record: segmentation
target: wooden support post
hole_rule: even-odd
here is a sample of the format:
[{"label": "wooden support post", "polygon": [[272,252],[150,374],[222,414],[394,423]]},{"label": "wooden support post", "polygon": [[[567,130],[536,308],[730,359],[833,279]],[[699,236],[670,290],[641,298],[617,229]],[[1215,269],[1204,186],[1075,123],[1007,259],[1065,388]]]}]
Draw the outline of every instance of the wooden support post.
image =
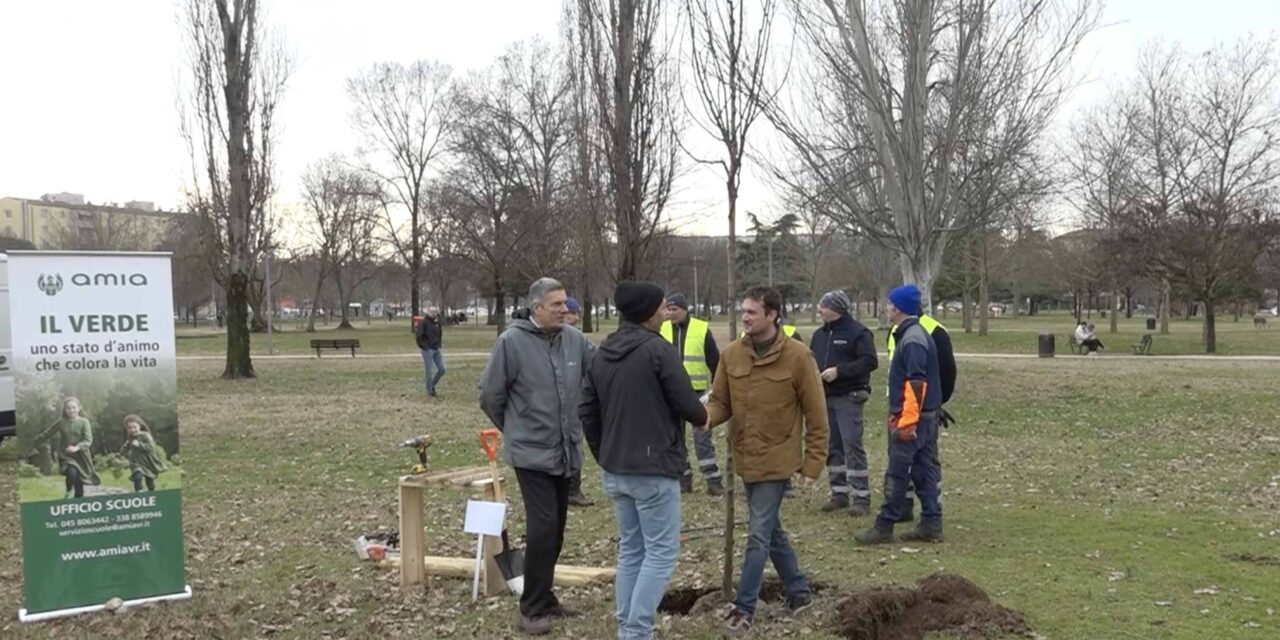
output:
[{"label": "wooden support post", "polygon": [[418,588],[425,589],[430,586],[424,563],[426,551],[424,506],[425,490],[425,483],[420,476],[402,476],[399,481],[399,526],[402,560],[400,564],[401,588],[407,590]]},{"label": "wooden support post", "polygon": [[[501,538],[493,536],[485,536],[483,544],[483,592],[486,597],[502,594],[507,591],[506,583],[496,562],[496,556],[502,552]],[[500,478],[495,482],[491,482],[484,486],[484,500],[492,502],[506,502],[501,500],[497,497],[503,495]]]}]

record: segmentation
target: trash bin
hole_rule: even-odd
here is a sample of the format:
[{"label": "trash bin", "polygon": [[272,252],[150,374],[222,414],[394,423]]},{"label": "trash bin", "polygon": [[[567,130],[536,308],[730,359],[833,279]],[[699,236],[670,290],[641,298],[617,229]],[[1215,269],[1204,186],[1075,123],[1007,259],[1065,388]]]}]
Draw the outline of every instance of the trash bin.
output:
[{"label": "trash bin", "polygon": [[1038,335],[1038,355],[1042,358],[1050,358],[1054,357],[1055,351],[1055,335],[1051,333],[1043,333]]},{"label": "trash bin", "polygon": [[1152,331],[1156,330],[1156,325],[1157,319],[1154,317],[1147,317],[1146,320],[1146,331]]}]

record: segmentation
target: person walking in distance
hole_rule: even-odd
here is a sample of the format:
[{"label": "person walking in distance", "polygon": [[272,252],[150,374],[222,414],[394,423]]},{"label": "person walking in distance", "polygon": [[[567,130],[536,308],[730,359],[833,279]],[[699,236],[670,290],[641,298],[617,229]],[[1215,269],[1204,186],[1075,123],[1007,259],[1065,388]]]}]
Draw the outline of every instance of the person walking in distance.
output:
[{"label": "person walking in distance", "polygon": [[787,481],[798,471],[810,481],[818,477],[824,466],[828,425],[823,386],[811,354],[802,342],[791,339],[780,330],[781,295],[773,288],[756,286],[748,291],[741,304],[745,336],[728,345],[722,353],[707,404],[709,428],[733,419],[730,435],[737,471],[744,481],[748,510],[748,535],[737,594],[725,620],[724,634],[733,637],[744,635],[751,629],[766,563],[771,560],[786,589],[786,606],[796,614],[812,605],[812,592],[779,517]]},{"label": "person walking in distance", "polygon": [[[673,293],[666,298],[667,321],[662,324],[660,331],[662,337],[676,346],[694,391],[704,395],[709,390],[713,373],[718,366],[720,354],[708,322],[690,315],[686,297],[680,293]],[[709,431],[697,428],[693,434],[695,453],[699,469],[707,485],[708,493],[714,496],[722,496],[724,492],[713,439]],[[693,484],[693,470],[686,460],[680,480],[682,493],[691,493]]]},{"label": "person walking in distance", "polygon": [[658,334],[666,316],[661,287],[646,282],[620,282],[613,296],[622,318],[618,331],[610,335],[594,353],[584,387],[579,414],[590,450],[602,469],[603,486],[613,503],[619,531],[615,610],[619,640],[651,640],[658,606],[677,559],[681,529],[679,480],[688,464],[684,434],[685,422],[703,426],[707,415],[678,351]]},{"label": "person walking in distance", "polygon": [[[442,326],[439,320],[439,310],[434,307],[426,309],[426,314],[421,319],[415,333],[415,337],[424,362],[426,389],[428,397],[438,397],[436,389],[439,381],[446,371],[442,350]],[[433,367],[435,371],[433,376]]]},{"label": "person walking in distance", "polygon": [[[593,502],[582,493],[582,471],[580,467],[570,479],[570,487],[569,502],[570,506],[585,507],[594,506]],[[581,307],[579,303],[573,296],[566,297],[566,311],[564,317],[564,324],[578,329],[581,318]]]},{"label": "person walking in distance", "polygon": [[827,409],[829,432],[827,459],[830,499],[821,509],[827,513],[849,509],[852,516],[865,516],[870,510],[870,493],[867,455],[863,445],[863,408],[870,395],[870,375],[878,366],[874,335],[850,315],[851,301],[843,291],[835,290],[824,293],[819,304],[819,312],[824,324],[813,334],[810,347],[818,366],[823,383]]},{"label": "person walking in distance", "polygon": [[526,555],[523,592],[520,599],[520,626],[527,634],[540,635],[551,632],[553,619],[577,616],[577,612],[562,606],[553,590],[555,567],[562,550],[567,516],[570,478],[582,467],[581,430],[577,409],[583,377],[592,347],[580,331],[563,323],[566,296],[563,284],[551,278],[540,278],[529,288],[529,317],[516,319],[497,339],[479,383],[479,405],[488,418],[504,434],[503,459],[513,467],[525,507],[526,521]]},{"label": "person walking in distance", "polygon": [[920,293],[916,286],[908,284],[889,292],[890,316],[895,326],[894,337],[895,348],[888,376],[889,391],[888,424],[889,459],[885,476],[884,503],[873,526],[855,535],[855,540],[861,544],[892,543],[894,526],[903,516],[909,482],[913,484],[921,503],[921,519],[916,530],[901,537],[909,541],[942,541],[942,516],[939,492],[940,470],[938,454],[939,411],[942,405],[942,386],[937,350],[934,340],[919,323]]}]

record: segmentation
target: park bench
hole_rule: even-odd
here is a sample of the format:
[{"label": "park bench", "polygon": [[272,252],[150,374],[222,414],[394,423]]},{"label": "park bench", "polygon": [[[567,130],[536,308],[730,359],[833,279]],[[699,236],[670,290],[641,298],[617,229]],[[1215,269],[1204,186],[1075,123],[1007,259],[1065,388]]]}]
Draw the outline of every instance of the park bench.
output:
[{"label": "park bench", "polygon": [[1131,345],[1135,355],[1151,355],[1151,350],[1153,339],[1151,334],[1144,334],[1138,344]]},{"label": "park bench", "polygon": [[1069,335],[1069,347],[1072,353],[1077,354],[1082,354],[1082,346],[1078,340],[1073,331],[1067,335]]},{"label": "park bench", "polygon": [[310,347],[315,350],[318,358],[321,357],[321,350],[325,349],[340,350],[349,349],[353,358],[357,349],[361,347],[359,339],[314,339],[310,341]]},{"label": "park bench", "polygon": [[1253,325],[1255,329],[1267,329],[1267,321],[1266,317],[1262,316],[1255,316],[1253,319]]}]

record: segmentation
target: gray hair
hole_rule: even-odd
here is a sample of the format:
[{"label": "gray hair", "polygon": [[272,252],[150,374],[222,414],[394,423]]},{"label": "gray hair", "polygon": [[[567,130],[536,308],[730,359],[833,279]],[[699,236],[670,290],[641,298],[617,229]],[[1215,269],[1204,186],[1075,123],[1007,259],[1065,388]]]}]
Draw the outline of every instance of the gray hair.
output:
[{"label": "gray hair", "polygon": [[535,281],[530,287],[528,294],[529,303],[530,307],[541,303],[547,294],[556,291],[564,291],[565,287],[561,282],[549,277],[542,277]]}]

